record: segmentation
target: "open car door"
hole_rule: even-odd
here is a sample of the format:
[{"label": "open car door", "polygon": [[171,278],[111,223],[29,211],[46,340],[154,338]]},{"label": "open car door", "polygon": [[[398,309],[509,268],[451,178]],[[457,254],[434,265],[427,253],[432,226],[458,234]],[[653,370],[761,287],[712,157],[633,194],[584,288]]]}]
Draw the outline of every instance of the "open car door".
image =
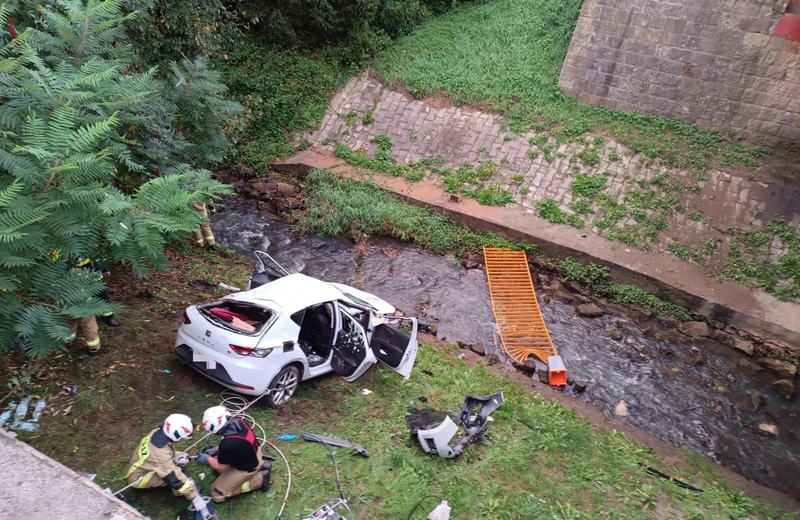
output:
[{"label": "open car door", "polygon": [[382,322],[376,325],[370,340],[370,347],[376,358],[407,379],[409,379],[418,350],[418,323],[416,318],[410,317],[400,317],[392,315],[382,315]]},{"label": "open car door", "polygon": [[337,320],[339,325],[332,348],[331,367],[334,372],[341,376],[348,382],[353,382],[366,372],[370,367],[376,363],[376,357],[369,345],[364,328],[350,315],[337,305]]}]

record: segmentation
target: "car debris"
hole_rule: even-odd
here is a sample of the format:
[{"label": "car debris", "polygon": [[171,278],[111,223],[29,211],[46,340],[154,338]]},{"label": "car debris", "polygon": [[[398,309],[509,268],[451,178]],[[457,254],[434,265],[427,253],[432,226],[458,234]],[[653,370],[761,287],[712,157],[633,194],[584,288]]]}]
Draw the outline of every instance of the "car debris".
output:
[{"label": "car debris", "polygon": [[[501,389],[494,394],[487,396],[467,395],[459,413],[455,415],[437,410],[409,408],[406,420],[412,434],[416,436],[424,451],[428,453],[436,453],[443,458],[453,458],[461,454],[466,447],[481,441],[485,436],[488,423],[494,420],[489,415],[504,403],[504,397]],[[451,441],[461,428],[464,432],[460,439],[451,447]]]},{"label": "car debris", "polygon": [[366,388],[361,390],[361,394],[366,396],[371,394],[374,392]]},{"label": "car debris", "polygon": [[311,442],[317,442],[333,446],[352,449],[364,457],[369,458],[369,453],[363,446],[351,443],[350,441],[315,434],[301,433],[301,437],[305,440]]},{"label": "car debris", "polygon": [[354,382],[379,361],[408,380],[418,351],[418,321],[412,317],[396,316],[392,305],[376,296],[346,285],[322,281],[299,273],[289,273],[264,252],[256,251],[257,263],[246,291],[229,294],[220,300],[186,307],[175,343],[175,353],[183,363],[223,386],[245,395],[262,396],[267,405],[275,407],[285,404],[295,393],[300,382],[332,372],[338,374],[348,382]]}]

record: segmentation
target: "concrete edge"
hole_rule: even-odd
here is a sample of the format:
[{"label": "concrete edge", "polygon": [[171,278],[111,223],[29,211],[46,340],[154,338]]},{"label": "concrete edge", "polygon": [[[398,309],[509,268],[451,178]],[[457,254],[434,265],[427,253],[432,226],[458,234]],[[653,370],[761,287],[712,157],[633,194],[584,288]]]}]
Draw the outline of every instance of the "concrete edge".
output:
[{"label": "concrete edge", "polygon": [[565,225],[556,225],[539,218],[519,207],[487,207],[469,199],[451,203],[450,195],[437,185],[426,181],[411,183],[402,178],[371,174],[365,175],[327,152],[311,148],[292,157],[272,164],[275,170],[303,178],[313,169],[328,169],[339,175],[357,180],[373,180],[381,189],[410,203],[448,215],[457,223],[480,232],[491,232],[511,240],[536,244],[542,253],[553,258],[573,257],[581,262],[593,262],[608,267],[612,278],[617,282],[637,285],[666,301],[671,302],[730,326],[748,330],[756,329],[793,344],[800,344],[800,305],[780,301],[765,292],[746,288],[732,282],[722,283],[702,273],[693,265],[676,257],[650,254],[614,243],[594,234],[587,234]]},{"label": "concrete edge", "polygon": [[63,474],[83,486],[89,488],[114,508],[120,510],[132,519],[150,520],[150,518],[143,516],[140,512],[124,502],[116,498],[105,491],[92,481],[32,447],[26,443],[19,440],[0,428],[0,442],[5,442],[9,444],[13,450],[17,450],[22,451]]}]

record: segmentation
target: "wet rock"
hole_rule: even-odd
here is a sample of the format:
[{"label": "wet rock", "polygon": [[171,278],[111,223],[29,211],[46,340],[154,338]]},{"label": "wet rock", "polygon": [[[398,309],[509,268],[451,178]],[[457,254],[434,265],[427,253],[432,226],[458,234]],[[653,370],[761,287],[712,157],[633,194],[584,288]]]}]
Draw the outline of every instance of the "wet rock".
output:
[{"label": "wet rock", "polygon": [[599,317],[605,314],[605,311],[599,306],[595,304],[591,303],[587,303],[578,305],[575,309],[576,314],[580,316],[592,318]]},{"label": "wet rock", "polygon": [[800,441],[800,437],[796,432],[792,430],[788,430],[787,432],[789,437],[793,440],[796,441]]},{"label": "wet rock", "polygon": [[690,354],[688,360],[692,364],[698,366],[704,365],[706,362],[706,357],[703,353],[699,351],[695,351]]},{"label": "wet rock", "polygon": [[541,368],[538,372],[538,377],[540,381],[541,382],[545,384],[549,384],[549,372],[546,370],[541,370]]},{"label": "wet rock", "polygon": [[458,340],[456,343],[459,348],[462,349],[466,349],[472,347],[462,340]]},{"label": "wet rock", "polygon": [[757,409],[764,404],[764,398],[762,394],[758,391],[753,391],[750,395],[750,400],[754,410]]},{"label": "wet rock", "polygon": [[500,360],[498,356],[495,354],[491,354],[485,357],[487,366],[495,366],[500,364]]},{"label": "wet rock", "polygon": [[477,343],[469,347],[472,351],[480,356],[485,356],[486,354],[485,348],[483,344],[479,343]]},{"label": "wet rock", "polygon": [[476,253],[470,252],[463,258],[461,264],[466,269],[475,269],[481,267],[481,257]]},{"label": "wet rock", "polygon": [[711,338],[716,341],[728,346],[733,347],[735,344],[736,338],[730,334],[718,329],[711,329]]},{"label": "wet rock", "polygon": [[615,407],[614,411],[617,416],[628,416],[628,411],[627,404],[624,400],[620,400],[616,406]]},{"label": "wet rock", "polygon": [[619,341],[623,339],[623,333],[619,327],[612,325],[607,328],[606,331],[609,338],[616,341]]},{"label": "wet rock", "polygon": [[741,351],[748,355],[752,356],[754,352],[754,344],[750,341],[735,338],[732,346],[736,349]]},{"label": "wet rock", "polygon": [[590,294],[589,290],[584,287],[578,283],[573,281],[567,281],[563,283],[570,291],[586,296]]},{"label": "wet rock", "polygon": [[571,303],[573,300],[573,295],[565,290],[563,289],[558,289],[554,292],[553,297],[565,303]]},{"label": "wet rock", "polygon": [[675,358],[676,356],[675,352],[665,347],[661,347],[660,346],[659,351],[663,357],[670,359]]},{"label": "wet rock", "polygon": [[791,399],[794,393],[795,389],[794,385],[791,381],[784,379],[780,379],[770,384],[770,387],[775,391],[787,399]]},{"label": "wet rock", "polygon": [[297,186],[293,184],[282,182],[277,182],[275,186],[275,190],[279,196],[286,197],[295,194],[297,191]]},{"label": "wet rock", "polygon": [[438,329],[436,325],[432,324],[428,324],[427,327],[427,332],[433,336],[437,336],[438,334]]},{"label": "wet rock", "polygon": [[677,318],[671,315],[659,315],[655,318],[660,324],[666,327],[675,327],[681,322]]},{"label": "wet rock", "polygon": [[783,379],[792,380],[797,372],[797,367],[790,363],[772,358],[760,358],[758,361],[760,365],[776,373]]},{"label": "wet rock", "polygon": [[574,378],[568,375],[567,380],[567,385],[574,385],[574,382],[575,384]]},{"label": "wet rock", "polygon": [[537,275],[537,279],[540,285],[545,286],[550,284],[551,280],[549,276],[545,274],[541,273]]},{"label": "wet rock", "polygon": [[588,387],[588,383],[585,381],[576,381],[574,385],[574,389],[575,393],[580,394],[584,393]]},{"label": "wet rock", "polygon": [[693,338],[708,337],[710,334],[710,329],[707,323],[698,321],[688,322],[681,323],[678,327],[679,331],[684,334],[688,336]]},{"label": "wet rock", "polygon": [[778,429],[776,425],[765,423],[761,423],[758,428],[760,433],[765,436],[778,436]]},{"label": "wet rock", "polygon": [[551,302],[551,298],[549,294],[543,294],[542,297],[542,301],[549,304]]},{"label": "wet rock", "polygon": [[737,366],[743,374],[750,376],[754,375],[762,370],[760,366],[747,360],[743,358],[738,361]]},{"label": "wet rock", "polygon": [[536,371],[536,363],[531,359],[526,359],[524,363],[520,363],[516,361],[512,361],[512,366],[516,369],[524,373],[531,375]]}]

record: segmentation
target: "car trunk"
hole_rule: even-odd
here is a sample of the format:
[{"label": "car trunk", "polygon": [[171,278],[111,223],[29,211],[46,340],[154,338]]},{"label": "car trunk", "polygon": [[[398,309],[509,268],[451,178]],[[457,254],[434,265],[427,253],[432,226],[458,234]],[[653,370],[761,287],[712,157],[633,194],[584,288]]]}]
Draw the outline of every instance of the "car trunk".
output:
[{"label": "car trunk", "polygon": [[214,325],[233,333],[249,336],[254,336],[259,334],[272,317],[272,312],[265,308],[250,304],[228,300],[224,300],[197,306],[198,311],[203,317]]}]

